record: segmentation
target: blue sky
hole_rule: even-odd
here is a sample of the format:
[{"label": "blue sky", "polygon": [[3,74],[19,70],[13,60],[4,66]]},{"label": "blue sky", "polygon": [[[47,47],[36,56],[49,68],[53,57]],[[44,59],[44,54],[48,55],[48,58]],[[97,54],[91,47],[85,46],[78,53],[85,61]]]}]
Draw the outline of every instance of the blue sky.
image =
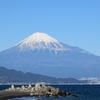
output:
[{"label": "blue sky", "polygon": [[19,42],[26,37],[35,32],[43,32],[47,33],[53,37],[59,40],[72,46],[77,46],[84,49],[89,51],[95,54],[100,56],[100,0],[0,0],[0,51],[4,50],[13,46]]}]

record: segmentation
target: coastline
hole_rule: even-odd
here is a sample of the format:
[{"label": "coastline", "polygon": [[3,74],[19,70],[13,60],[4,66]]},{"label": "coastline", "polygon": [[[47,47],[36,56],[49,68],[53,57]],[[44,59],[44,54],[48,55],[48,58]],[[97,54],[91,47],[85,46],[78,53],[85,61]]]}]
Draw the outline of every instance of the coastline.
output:
[{"label": "coastline", "polygon": [[[48,85],[52,85],[50,86],[55,85],[100,85],[100,82],[96,83],[44,83],[43,81],[43,84]],[[11,84],[20,86],[23,85],[29,85],[29,83],[17,83],[13,82],[15,83],[0,83],[0,85],[11,85],[9,86],[13,85]],[[37,83],[32,83],[30,84],[34,86],[36,84]]]}]

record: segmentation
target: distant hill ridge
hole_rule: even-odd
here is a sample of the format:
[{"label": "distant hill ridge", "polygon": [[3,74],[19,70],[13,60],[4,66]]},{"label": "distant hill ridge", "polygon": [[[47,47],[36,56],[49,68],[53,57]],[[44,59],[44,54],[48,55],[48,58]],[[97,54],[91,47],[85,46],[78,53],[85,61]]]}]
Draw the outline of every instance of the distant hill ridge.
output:
[{"label": "distant hill ridge", "polygon": [[0,67],[0,83],[35,83],[39,82],[54,83],[59,83],[57,84],[62,83],[83,83],[87,81],[80,81],[76,79],[72,78],[56,78],[42,75],[30,73],[29,72],[25,73],[21,72],[22,71],[17,71],[12,69],[12,70],[2,67]]}]

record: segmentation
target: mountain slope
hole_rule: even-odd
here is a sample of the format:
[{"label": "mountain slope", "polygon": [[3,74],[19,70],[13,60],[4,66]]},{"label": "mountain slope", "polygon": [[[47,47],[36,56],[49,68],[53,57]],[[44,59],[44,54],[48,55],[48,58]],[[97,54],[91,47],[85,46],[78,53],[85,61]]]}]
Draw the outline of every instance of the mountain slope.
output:
[{"label": "mountain slope", "polygon": [[56,77],[98,77],[100,76],[99,72],[100,74],[100,57],[93,54],[87,51],[77,47],[73,47],[63,43],[51,37],[44,33],[40,33],[38,32],[36,33],[31,35],[25,39],[23,40],[15,46],[9,49],[0,52],[0,64],[1,66],[5,66],[8,68],[19,70],[26,72],[28,71],[30,72],[34,72],[39,74],[51,76]]}]

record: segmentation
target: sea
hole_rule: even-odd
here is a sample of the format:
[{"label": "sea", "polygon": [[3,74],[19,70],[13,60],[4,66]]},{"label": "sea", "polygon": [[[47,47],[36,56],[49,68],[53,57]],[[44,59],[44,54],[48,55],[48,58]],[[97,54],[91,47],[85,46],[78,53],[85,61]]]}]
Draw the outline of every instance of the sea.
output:
[{"label": "sea", "polygon": [[[65,97],[57,97],[59,98],[53,97],[41,97],[43,96],[37,97],[24,97],[20,98],[8,99],[9,100],[100,100],[100,85],[52,85],[53,87],[58,88],[67,92],[70,92],[74,94],[78,95],[78,97],[69,96]],[[0,85],[0,90],[2,90],[10,87],[10,85]]]}]

